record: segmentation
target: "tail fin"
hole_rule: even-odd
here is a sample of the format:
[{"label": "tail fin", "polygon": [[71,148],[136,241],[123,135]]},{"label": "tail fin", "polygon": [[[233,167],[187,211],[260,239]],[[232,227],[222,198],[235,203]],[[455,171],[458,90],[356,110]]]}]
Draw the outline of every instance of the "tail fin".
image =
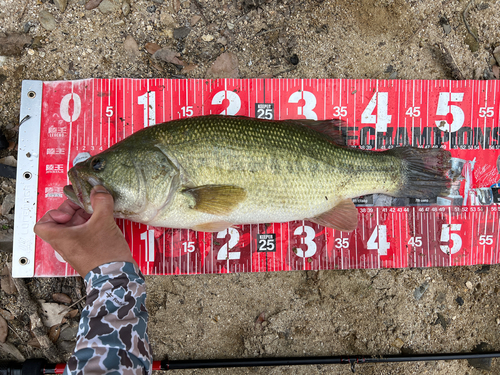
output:
[{"label": "tail fin", "polygon": [[402,189],[395,195],[401,197],[430,198],[448,195],[451,181],[448,175],[451,166],[450,161],[451,155],[449,151],[441,149],[420,149],[412,147],[401,147],[392,149],[386,152],[390,155],[398,158],[403,161],[404,175],[404,181]]}]

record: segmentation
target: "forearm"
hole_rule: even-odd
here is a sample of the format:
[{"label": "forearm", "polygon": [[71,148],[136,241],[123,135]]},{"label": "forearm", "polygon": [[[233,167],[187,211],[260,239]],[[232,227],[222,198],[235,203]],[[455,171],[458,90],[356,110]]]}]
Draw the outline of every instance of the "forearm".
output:
[{"label": "forearm", "polygon": [[131,263],[121,262],[114,262],[97,267],[88,273],[85,278],[87,290],[87,302],[80,321],[75,352],[68,362],[65,374],[75,374],[80,373],[97,374],[112,373],[113,369],[118,374],[146,374],[151,373],[152,354],[147,333],[148,314],[145,306],[146,292],[144,278],[136,266]]}]

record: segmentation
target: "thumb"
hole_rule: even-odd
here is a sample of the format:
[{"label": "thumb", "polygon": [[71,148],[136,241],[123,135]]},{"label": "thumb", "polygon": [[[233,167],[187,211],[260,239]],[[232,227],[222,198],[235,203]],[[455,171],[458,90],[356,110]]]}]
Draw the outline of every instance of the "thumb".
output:
[{"label": "thumb", "polygon": [[91,204],[93,209],[93,213],[92,218],[104,218],[109,217],[113,220],[114,201],[112,196],[102,185],[96,185],[92,190],[90,196]]}]

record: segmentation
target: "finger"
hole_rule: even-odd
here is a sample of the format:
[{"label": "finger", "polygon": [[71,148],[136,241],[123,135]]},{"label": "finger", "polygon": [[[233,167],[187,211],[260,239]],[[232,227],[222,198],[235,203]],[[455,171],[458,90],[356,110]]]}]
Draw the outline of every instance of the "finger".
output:
[{"label": "finger", "polygon": [[72,216],[81,208],[76,204],[68,199],[66,199],[58,208],[58,210],[66,213]]},{"label": "finger", "polygon": [[113,219],[114,201],[112,196],[103,186],[97,185],[92,189],[90,197],[91,203],[93,210],[92,216],[90,220],[95,220],[102,217],[103,218],[108,217]]},{"label": "finger", "polygon": [[50,210],[39,220],[37,224],[47,223],[48,222],[61,223],[65,223],[71,219],[71,216],[63,212],[56,210]]},{"label": "finger", "polygon": [[72,218],[67,224],[69,226],[76,226],[81,225],[87,222],[91,216],[91,214],[86,213],[83,209],[79,209]]},{"label": "finger", "polygon": [[61,225],[55,222],[51,221],[47,221],[43,222],[39,221],[34,227],[34,231],[36,235],[43,239],[44,241],[49,242],[53,238],[54,234],[61,230]]}]

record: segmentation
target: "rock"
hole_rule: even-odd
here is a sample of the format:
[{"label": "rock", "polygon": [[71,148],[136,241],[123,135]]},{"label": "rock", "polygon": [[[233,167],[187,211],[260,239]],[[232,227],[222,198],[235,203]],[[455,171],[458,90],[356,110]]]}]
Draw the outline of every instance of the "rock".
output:
[{"label": "rock", "polygon": [[496,47],[493,52],[493,55],[498,65],[500,65],[500,45]]},{"label": "rock", "polygon": [[205,35],[204,35],[201,37],[203,41],[209,42],[213,40],[214,38],[215,37],[209,34]]},{"label": "rock", "polygon": [[183,74],[187,74],[195,70],[198,66],[199,65],[193,64],[189,64],[183,68],[181,72]]},{"label": "rock", "polygon": [[0,56],[17,56],[21,55],[25,45],[31,43],[32,39],[29,35],[21,33],[14,33],[4,36],[0,37]]},{"label": "rock", "polygon": [[127,35],[127,36],[123,44],[123,46],[129,57],[134,58],[140,56],[140,51],[137,43],[134,38],[130,35]]},{"label": "rock", "polygon": [[151,43],[149,42],[145,44],[145,47],[146,51],[152,55],[154,55],[154,53],[161,49],[161,47],[155,43]]},{"label": "rock", "polygon": [[163,61],[171,63],[177,65],[184,66],[187,64],[186,63],[177,57],[181,55],[180,54],[174,51],[167,48],[163,48],[154,53],[153,58]]},{"label": "rock", "polygon": [[1,315],[0,318],[0,343],[5,343],[8,333],[8,326],[6,321]]},{"label": "rock", "polygon": [[99,4],[98,8],[101,13],[107,15],[105,14],[110,14],[115,12],[119,10],[120,9],[116,3],[111,0],[104,0]]},{"label": "rock", "polygon": [[471,282],[469,281],[468,280],[465,284],[468,289],[471,290],[473,289],[473,286]]},{"label": "rock", "polygon": [[401,338],[397,337],[395,341],[391,343],[392,346],[398,349],[400,349],[404,346],[404,342]]},{"label": "rock", "polygon": [[417,301],[421,299],[421,298],[428,288],[429,286],[429,284],[426,280],[424,283],[414,290],[414,297]]},{"label": "rock", "polygon": [[223,45],[227,45],[227,41],[226,37],[222,37],[218,38],[216,42],[221,44]]},{"label": "rock", "polygon": [[173,30],[173,35],[175,39],[183,39],[187,37],[191,31],[191,28],[186,26],[182,27],[176,28]]},{"label": "rock", "polygon": [[1,206],[1,214],[4,215],[8,214],[14,208],[15,202],[15,195],[13,194],[7,194],[4,199]]},{"label": "rock", "polygon": [[8,156],[4,158],[2,158],[0,159],[0,163],[3,164],[14,167],[17,167],[17,161],[15,157],[13,156]]},{"label": "rock", "polygon": [[54,3],[58,9],[61,13],[65,11],[67,6],[68,0],[53,0]]},{"label": "rock", "polygon": [[13,242],[13,231],[11,230],[0,230],[0,251],[12,252]]},{"label": "rock", "polygon": [[11,276],[11,272],[7,266],[4,266],[4,268],[2,271],[2,277],[0,283],[0,287],[2,291],[9,295],[14,295],[17,291],[17,290]]},{"label": "rock", "polygon": [[122,12],[124,16],[126,16],[130,13],[131,9],[131,7],[130,0],[123,0],[122,3]]},{"label": "rock", "polygon": [[29,21],[25,23],[23,27],[23,31],[25,34],[29,33],[30,29],[34,26]]},{"label": "rock", "polygon": [[489,265],[482,265],[480,269],[476,270],[475,273],[478,274],[488,273],[490,270],[491,266]]},{"label": "rock", "polygon": [[500,77],[500,67],[497,65],[493,65],[492,68],[492,72],[495,78],[495,79],[499,79]]},{"label": "rock", "polygon": [[238,78],[239,76],[238,60],[236,55],[231,52],[226,52],[217,57],[217,58],[212,65],[207,71],[206,74],[208,78]]},{"label": "rock", "polygon": [[151,5],[146,8],[146,9],[148,13],[155,13],[156,11],[156,7],[155,5]]},{"label": "rock", "polygon": [[154,0],[152,1],[158,4],[163,4],[164,2],[164,0]]},{"label": "rock", "polygon": [[443,328],[446,332],[446,330],[450,323],[450,319],[446,318],[445,317],[445,316],[440,313],[437,313],[437,318],[435,322],[433,323],[431,323],[431,325],[435,325],[440,324]]},{"label": "rock", "polygon": [[75,347],[76,343],[75,341],[61,341],[59,342],[58,343],[58,348],[62,351],[69,353],[72,353]]},{"label": "rock", "polygon": [[55,29],[57,25],[54,16],[50,13],[44,10],[41,10],[39,16],[39,20],[42,27],[49,31],[51,31]]},{"label": "rock", "polygon": [[201,16],[197,15],[193,15],[191,18],[190,22],[191,26],[193,26],[197,23],[198,23],[201,18]]},{"label": "rock", "polygon": [[103,1],[101,0],[89,0],[85,5],[85,9],[87,10],[91,10],[97,8],[100,4]]},{"label": "rock", "polygon": [[[465,44],[467,44],[471,52],[477,52],[479,49],[479,44],[473,36],[468,32],[467,33],[464,40]],[[475,35],[477,35],[477,29],[473,28],[471,28],[472,32],[474,32]]]},{"label": "rock", "polygon": [[165,25],[165,27],[169,28],[173,28],[175,25],[175,21],[173,17],[167,12],[162,12],[160,16],[160,22]]},{"label": "rock", "polygon": [[[468,359],[468,361],[469,365],[477,369],[489,371],[491,370],[491,358],[480,358],[476,359]],[[493,350],[491,346],[488,343],[482,342],[476,346],[472,351],[474,353],[478,353],[489,352]]]},{"label": "rock", "polygon": [[58,78],[62,78],[63,77],[65,73],[64,69],[63,69],[60,67],[58,67],[56,71],[56,74]]},{"label": "rock", "polygon": [[75,339],[78,332],[78,324],[74,324],[66,327],[61,331],[59,339],[62,341],[68,341],[73,340]]},{"label": "rock", "polygon": [[234,29],[235,25],[232,23],[231,22],[227,22],[227,28],[230,30]]},{"label": "rock", "polygon": [[299,63],[299,59],[297,55],[298,54],[293,54],[290,58],[290,63],[293,65],[297,65]]},{"label": "rock", "polygon": [[459,306],[463,306],[464,302],[463,297],[462,299],[459,295],[455,300]]}]

